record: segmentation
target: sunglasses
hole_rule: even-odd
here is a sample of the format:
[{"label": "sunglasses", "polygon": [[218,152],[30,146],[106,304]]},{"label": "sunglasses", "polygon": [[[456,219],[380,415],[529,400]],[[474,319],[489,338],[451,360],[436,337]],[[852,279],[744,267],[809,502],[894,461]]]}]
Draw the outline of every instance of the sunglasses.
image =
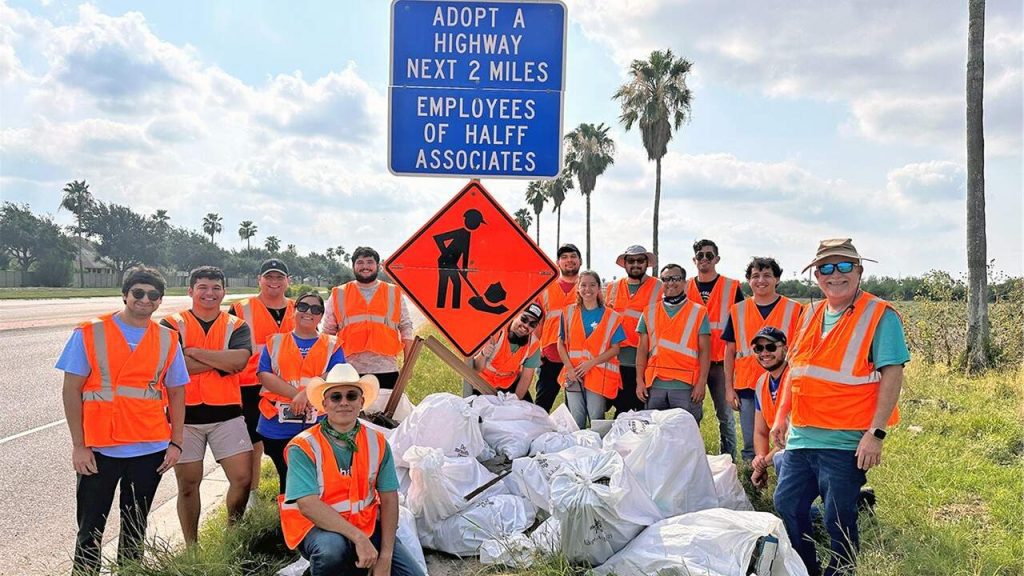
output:
[{"label": "sunglasses", "polygon": [[761,353],[762,351],[766,351],[771,353],[775,352],[781,347],[775,343],[769,343],[764,345],[756,344],[752,347],[755,353]]},{"label": "sunglasses", "polygon": [[663,276],[660,278],[663,283],[683,282],[683,276],[679,275],[675,275],[673,276]]},{"label": "sunglasses", "polygon": [[694,256],[695,260],[713,260],[718,256],[712,251],[704,251],[702,252],[696,252]]},{"label": "sunglasses", "polygon": [[647,262],[646,256],[642,256],[638,257],[627,257],[624,259],[625,263],[630,264],[643,264]]},{"label": "sunglasses", "polygon": [[539,320],[536,319],[528,315],[524,314],[520,316],[520,321],[530,327],[535,327],[539,324]]},{"label": "sunglasses", "polygon": [[324,306],[316,304],[311,304],[304,302],[300,302],[295,304],[295,309],[297,312],[304,313],[308,312],[314,315],[319,315],[323,314],[325,310]]},{"label": "sunglasses", "polygon": [[356,402],[361,398],[362,394],[360,391],[350,390],[345,392],[334,392],[326,396],[326,399],[333,403],[340,403],[344,399],[350,402]]},{"label": "sunglasses", "polygon": [[141,300],[145,297],[148,297],[149,300],[154,302],[162,298],[162,293],[157,290],[146,290],[139,288],[134,289],[130,290],[130,294],[137,300]]},{"label": "sunglasses", "polygon": [[848,273],[852,271],[856,265],[856,263],[846,261],[848,262],[830,263],[816,267],[818,272],[823,275],[831,275],[837,270],[841,273]]}]

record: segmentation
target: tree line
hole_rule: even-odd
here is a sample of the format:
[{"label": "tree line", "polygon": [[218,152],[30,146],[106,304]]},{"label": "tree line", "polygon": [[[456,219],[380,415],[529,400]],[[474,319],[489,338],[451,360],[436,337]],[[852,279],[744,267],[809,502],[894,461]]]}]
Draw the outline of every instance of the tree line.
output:
[{"label": "tree line", "polygon": [[104,202],[95,198],[86,182],[75,180],[64,186],[60,208],[74,215],[74,224],[64,228],[55,223],[52,216],[33,213],[29,205],[4,201],[0,210],[0,269],[13,269],[34,273],[34,283],[43,286],[84,286],[83,253],[86,242],[91,243],[100,259],[120,277],[130,268],[142,264],[156,266],[168,271],[187,271],[202,265],[214,265],[223,269],[228,276],[255,276],[263,259],[277,256],[287,263],[293,276],[301,280],[340,283],[353,278],[349,265],[350,255],[344,246],[329,247],[322,252],[313,251],[301,256],[293,243],[282,246],[282,240],[272,235],[266,237],[261,245],[252,246],[259,227],[248,219],[239,224],[238,237],[246,242],[246,249],[227,250],[216,244],[215,239],[225,228],[220,214],[208,213],[202,221],[202,232],[173,225],[167,210],[159,209],[149,215],[143,215],[124,205]]}]

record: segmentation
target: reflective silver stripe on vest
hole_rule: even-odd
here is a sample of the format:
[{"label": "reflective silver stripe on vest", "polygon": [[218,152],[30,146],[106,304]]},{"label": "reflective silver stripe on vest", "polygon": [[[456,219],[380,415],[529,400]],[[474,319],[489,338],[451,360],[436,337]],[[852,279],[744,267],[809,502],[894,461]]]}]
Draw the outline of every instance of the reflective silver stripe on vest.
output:
[{"label": "reflective silver stripe on vest", "polygon": [[722,290],[720,297],[718,321],[716,322],[709,317],[710,329],[721,331],[725,329],[726,322],[729,317],[729,309],[734,298],[735,294],[735,288],[734,281],[722,277],[723,282],[721,284]]},{"label": "reflective silver stripe on vest", "polygon": [[268,338],[266,345],[269,351],[268,354],[271,364],[272,369],[274,374],[280,377],[281,373],[280,366],[280,358],[281,350],[283,347],[283,338],[291,336],[288,334],[276,334]]},{"label": "reflective silver stripe on vest", "polygon": [[321,369],[320,374],[326,374],[327,370],[336,347],[337,336],[332,335],[323,335],[327,337],[326,344],[327,348],[327,352],[322,370]]},{"label": "reflective silver stripe on vest", "polygon": [[255,323],[254,319],[254,315],[253,308],[251,303],[251,299],[247,299],[239,306],[240,310],[242,319],[248,324],[252,327]]},{"label": "reflective silver stripe on vest", "polygon": [[[680,340],[676,342],[666,338],[657,338],[654,349],[661,348],[673,351],[691,358],[698,358],[698,352],[689,349],[686,345],[695,329],[699,311],[698,307],[695,305],[690,307],[689,313],[685,322],[684,327]],[[654,355],[653,350],[651,355]]]},{"label": "reflective silver stripe on vest", "polygon": [[843,360],[839,370],[833,370],[816,366],[808,366],[790,367],[793,378],[805,376],[823,380],[833,383],[849,385],[860,385],[878,383],[882,376],[877,370],[865,376],[857,376],[852,372],[855,367],[860,346],[866,337],[868,329],[877,306],[884,305],[876,300],[871,300],[866,303],[864,311],[861,315],[848,342],[847,347],[843,355]]},{"label": "reflective silver stripe on vest", "polygon": [[[113,402],[115,394],[115,390],[112,380],[105,334],[106,328],[104,321],[94,322],[93,331],[94,347],[97,365],[100,375],[100,390],[83,392],[82,401],[94,401]],[[157,367],[151,380],[145,388],[117,385],[116,390],[117,395],[130,398],[159,400],[163,397],[159,388],[160,377],[170,359],[170,351],[171,335],[169,331],[164,329],[159,329],[160,348]]]},{"label": "reflective silver stripe on vest", "polygon": [[177,331],[180,336],[180,340],[183,346],[187,341],[187,324],[181,313],[175,313],[169,318],[177,327]]},{"label": "reflective silver stripe on vest", "polygon": [[620,282],[616,281],[609,285],[607,297],[609,307],[614,307],[616,302],[619,283]]},{"label": "reflective silver stripe on vest", "polygon": [[641,311],[628,308],[624,310],[623,309],[622,314],[628,317],[633,318],[638,320],[642,315]]},{"label": "reflective silver stripe on vest", "polygon": [[752,299],[746,299],[736,305],[736,317],[739,322],[734,322],[734,331],[737,349],[736,354],[737,359],[744,358],[753,355],[753,351],[750,345],[750,339],[747,335],[746,311],[748,306],[752,301]]},{"label": "reflective silver stripe on vest", "polygon": [[[388,327],[397,330],[398,324],[391,320],[396,310],[396,306],[400,306],[400,293],[397,288],[387,283],[381,282],[377,290],[387,290],[387,300],[388,306],[386,316],[370,314],[346,315],[342,312],[337,315],[343,317],[338,320],[339,330],[352,324],[364,322],[373,322],[383,324]],[[336,312],[341,309],[341,304],[336,300]],[[339,288],[343,292],[348,289],[346,285]]]},{"label": "reflective silver stripe on vest", "polygon": [[[369,483],[370,489],[367,496],[364,500],[357,502],[346,500],[330,504],[333,509],[340,513],[358,513],[375,502],[376,498],[375,482],[380,464],[381,457],[379,441],[375,432],[363,428],[362,433],[367,434],[367,444],[369,448],[368,456],[369,468],[375,468],[369,471]],[[325,482],[323,473],[325,462],[322,450],[320,445],[310,428],[295,438],[308,445],[313,453],[320,497],[323,501],[325,490]],[[353,460],[357,456],[353,454]]]},{"label": "reflective silver stripe on vest", "polygon": [[[784,309],[782,324],[779,328],[784,331],[789,331],[792,323],[793,315],[798,306],[796,302],[787,299],[785,303],[786,305]],[[795,335],[786,332],[787,341],[792,341]]]},{"label": "reflective silver stripe on vest", "polygon": [[[764,393],[765,387],[770,375],[770,373],[766,371],[759,377],[755,385],[755,389],[757,398],[760,403],[764,397]],[[762,412],[765,412],[765,407],[762,405]]]},{"label": "reflective silver stripe on vest", "polygon": [[226,328],[225,333],[223,344],[223,350],[228,350],[229,346],[230,340],[236,328],[236,323],[231,321],[229,317]]}]

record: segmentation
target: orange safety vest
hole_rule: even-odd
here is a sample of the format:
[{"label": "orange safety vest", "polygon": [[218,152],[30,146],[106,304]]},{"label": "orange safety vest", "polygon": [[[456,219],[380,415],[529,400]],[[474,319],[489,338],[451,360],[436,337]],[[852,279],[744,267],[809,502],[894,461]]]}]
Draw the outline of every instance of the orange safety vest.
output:
[{"label": "orange safety vest", "polygon": [[707,315],[706,309],[701,305],[685,300],[680,310],[670,318],[663,303],[658,303],[645,311],[645,323],[650,342],[649,358],[644,377],[647,388],[652,386],[655,378],[678,381],[694,385],[699,374],[699,333],[701,325]]},{"label": "orange safety vest", "polygon": [[80,325],[90,372],[82,386],[82,422],[85,445],[90,448],[170,440],[171,429],[165,412],[163,399],[164,379],[178,347],[174,331],[153,322],[149,323],[141,340],[133,351],[113,319],[114,314],[108,314]]},{"label": "orange safety vest", "polygon": [[[573,366],[598,356],[611,348],[611,339],[616,329],[620,324],[620,315],[609,308],[605,307],[601,321],[591,332],[590,336],[586,336],[578,303],[565,308],[566,337],[564,343]],[[617,358],[613,357],[604,363],[594,367],[585,374],[583,384],[584,388],[610,399],[615,398],[621,386],[621,377]],[[563,383],[567,380],[567,367],[563,367],[560,378]]]},{"label": "orange safety vest", "polygon": [[522,368],[524,362],[540,349],[540,342],[535,336],[531,335],[527,344],[519,347],[515,352],[511,352],[511,344],[508,338],[508,327],[491,339],[495,344],[495,349],[492,355],[484,358],[484,366],[478,374],[494,388],[501,391],[508,391],[514,387],[516,379]]},{"label": "orange safety vest", "polygon": [[260,384],[257,374],[259,359],[270,335],[277,333],[287,333],[294,330],[294,303],[290,300],[286,300],[286,311],[279,327],[266,306],[257,296],[234,302],[232,308],[235,315],[243,319],[250,327],[253,354],[249,359],[245,370],[238,375],[241,386],[255,386]]},{"label": "orange safety vest", "polygon": [[[286,463],[290,446],[297,446],[311,459],[317,471],[320,500],[338,512],[341,517],[368,536],[373,534],[378,516],[379,498],[375,486],[380,467],[385,455],[387,442],[381,433],[361,424],[355,438],[356,447],[349,472],[343,474],[335,457],[331,442],[322,431],[319,424],[296,435],[288,444],[284,452]],[[283,494],[278,498],[282,528],[287,547],[295,550],[315,524],[300,512],[297,503],[285,503]]]},{"label": "orange safety vest", "polygon": [[576,303],[577,297],[577,288],[576,284],[568,293],[563,291],[560,281],[556,280],[546,287],[541,296],[541,304],[545,311],[545,317],[541,331],[540,344],[543,349],[557,343],[559,332],[560,321],[565,308],[570,305]]},{"label": "orange safety vest", "polygon": [[755,386],[755,390],[760,402],[761,412],[766,423],[769,429],[773,427],[777,410],[778,400],[783,391],[782,387],[789,370],[789,365],[787,364],[780,375],[780,385],[776,392],[776,399],[772,398],[769,382],[770,382],[770,373],[765,370],[757,380]]},{"label": "orange safety vest", "polygon": [[711,354],[710,358],[712,362],[720,362],[724,360],[725,350],[725,343],[722,339],[726,324],[736,291],[739,287],[739,282],[720,275],[721,280],[716,283],[706,303],[702,300],[695,278],[690,278],[687,282],[687,298],[691,301],[705,306],[708,312],[711,335]]},{"label": "orange safety vest", "polygon": [[622,343],[623,347],[637,347],[639,342],[639,336],[636,329],[643,312],[650,307],[654,307],[662,298],[663,287],[660,279],[649,277],[644,277],[636,293],[631,295],[628,286],[628,278],[622,278],[608,285],[606,297],[606,305],[622,316],[621,323],[627,339]]},{"label": "orange safety vest", "polygon": [[[791,395],[791,416],[793,425],[841,430],[865,430],[870,427],[877,404],[881,376],[869,359],[874,332],[886,309],[892,309],[890,304],[868,292],[861,292],[852,306],[826,335],[821,334],[826,301],[815,302],[805,311],[799,332],[789,358]],[[894,409],[888,420],[888,425],[893,425],[899,421],[899,409]]]},{"label": "orange safety vest", "polygon": [[335,319],[338,325],[338,337],[345,349],[351,354],[363,352],[372,352],[387,356],[397,356],[403,349],[399,327],[401,319],[401,293],[396,285],[381,281],[370,302],[364,298],[355,281],[350,282],[332,289]]},{"label": "orange safety vest", "polygon": [[[340,346],[335,336],[319,333],[317,342],[309,349],[305,357],[303,357],[291,333],[287,334],[272,334],[267,341],[267,349],[273,373],[300,391],[305,387],[304,379],[324,376],[331,357]],[[265,388],[260,391],[261,397],[259,407],[261,414],[270,419],[276,418],[278,413],[276,403],[291,403],[291,398],[270,391]]]},{"label": "orange safety vest", "polygon": [[[192,313],[177,312],[169,317],[168,321],[175,326],[184,348],[192,347],[210,350],[227,350],[233,333],[243,325],[245,321],[221,311],[208,332],[204,332],[201,324]],[[232,405],[241,405],[241,395],[239,381],[239,372],[222,376],[216,369],[192,375],[190,381],[185,388],[186,405],[193,406],[201,404],[221,406]]]},{"label": "orange safety vest", "polygon": [[754,299],[748,299],[732,305],[730,313],[735,340],[736,354],[734,368],[734,389],[753,389],[760,373],[764,370],[760,365],[750,342],[757,332],[767,326],[772,326],[784,331],[788,342],[794,342],[802,308],[799,303],[781,295],[780,299],[767,318],[762,318]]}]

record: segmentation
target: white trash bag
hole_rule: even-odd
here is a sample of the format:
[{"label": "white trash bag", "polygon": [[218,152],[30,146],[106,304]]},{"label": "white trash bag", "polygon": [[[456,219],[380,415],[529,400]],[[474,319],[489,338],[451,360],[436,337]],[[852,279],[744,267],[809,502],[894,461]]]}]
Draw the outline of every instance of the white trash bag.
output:
[{"label": "white trash bag", "polygon": [[[405,393],[403,393],[391,418],[398,422],[402,422],[410,416],[415,406],[414,406]],[[388,402],[393,391],[389,389],[382,388],[374,402],[371,406],[364,408],[365,413],[370,414],[379,412],[383,412]]]},{"label": "white trash bag", "polygon": [[499,495],[485,498],[474,502],[472,506],[448,518],[433,526],[426,526],[421,519],[416,522],[421,541],[424,547],[464,557],[477,555],[483,542],[494,539],[503,540],[514,534],[521,534],[534,523],[537,511],[529,501],[513,495]]},{"label": "white trash bag", "polygon": [[579,446],[574,446],[565,450],[553,453],[515,459],[512,464],[512,471],[507,478],[511,478],[518,488],[511,492],[520,494],[529,500],[539,509],[546,513],[551,511],[550,494],[551,476],[567,462],[594,455],[599,454],[601,450]]},{"label": "white trash bag", "polygon": [[571,432],[559,431],[545,432],[532,441],[529,454],[533,455],[558,452],[574,446],[585,446],[600,449],[603,444],[600,435],[592,430],[578,430]]},{"label": "white trash bag", "polygon": [[661,519],[660,511],[633,476],[618,453],[605,451],[600,453],[565,463],[551,478],[550,495],[553,517],[557,518],[561,528],[560,548],[569,561],[577,564],[600,565],[647,527]]},{"label": "white trash bag", "polygon": [[603,440],[603,448],[615,451],[623,456],[626,464],[660,509],[663,518],[719,506],[719,501],[705,452],[704,443],[695,420],[687,411],[678,408],[669,410],[630,412],[615,420],[612,428]]},{"label": "white trash bag", "polygon": [[467,399],[480,417],[482,434],[487,444],[494,448],[498,455],[503,455],[511,460],[528,455],[532,441],[543,433],[554,431],[556,427],[544,409],[532,403],[521,400],[513,393],[499,392],[496,396],[482,395]]},{"label": "white trash bag", "polygon": [[563,403],[551,413],[549,417],[555,426],[555,430],[565,432],[572,432],[580,430],[579,427],[571,413],[568,409],[567,405]]},{"label": "white trash bag", "polygon": [[760,539],[769,535],[778,541],[773,555],[769,544],[764,546],[766,564],[770,562],[770,576],[806,576],[807,572],[802,560],[790,544],[781,520],[770,513],[736,511],[716,508],[669,518],[652,525],[601,566],[593,570],[594,576],[643,576],[655,574],[662,570],[713,576],[747,576]]},{"label": "white trash bag", "polygon": [[415,516],[409,508],[400,505],[399,510],[399,520],[396,535],[397,538],[408,551],[417,565],[427,574],[427,567],[421,544],[417,532]]},{"label": "white trash bag", "polygon": [[[411,484],[406,494],[407,505],[417,518],[423,520],[428,526],[432,526],[468,507],[470,503],[464,497],[496,477],[474,458],[445,456],[441,449],[415,446],[406,451],[404,458],[409,466]],[[507,488],[500,481],[479,496],[507,493]]]},{"label": "white trash bag", "polygon": [[727,453],[722,455],[708,455],[707,460],[713,476],[714,484],[719,501],[719,507],[740,511],[750,511],[754,510],[738,476],[738,468]]},{"label": "white trash bag", "polygon": [[465,456],[476,458],[487,446],[480,429],[479,417],[463,399],[449,393],[436,393],[427,396],[395,430],[389,439],[396,466],[408,467],[403,458],[406,451],[413,446],[441,448],[447,456]]}]

